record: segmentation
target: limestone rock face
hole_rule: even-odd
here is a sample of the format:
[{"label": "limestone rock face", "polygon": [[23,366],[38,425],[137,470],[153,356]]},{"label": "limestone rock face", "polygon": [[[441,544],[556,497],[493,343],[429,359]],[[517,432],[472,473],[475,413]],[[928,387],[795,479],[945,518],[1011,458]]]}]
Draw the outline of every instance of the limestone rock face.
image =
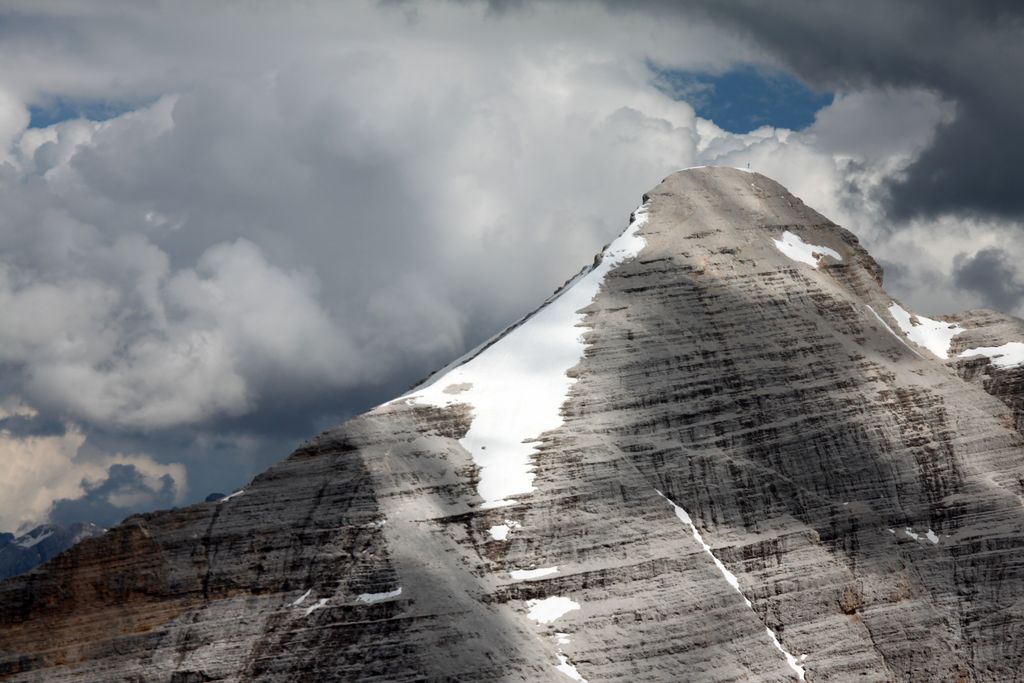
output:
[{"label": "limestone rock face", "polygon": [[[955,369],[962,378],[980,386],[988,393],[1000,399],[1011,411],[1011,421],[1017,431],[1024,435],[1024,321],[993,311],[979,310],[948,317],[965,327],[966,331],[956,336],[952,342],[951,351],[955,352]],[[990,349],[986,355],[978,353],[977,349]]]},{"label": "limestone rock face", "polygon": [[322,434],[232,497],[177,511],[135,516],[100,538],[86,540],[34,572],[0,583],[0,678],[22,681],[457,680],[810,681],[1008,681],[1024,670],[1024,456],[1021,369],[991,355],[961,356],[963,351],[1024,341],[1024,323],[982,311],[938,322],[906,312],[881,287],[881,270],[854,238],[764,176],[723,167],[675,173],[650,192],[624,236],[531,317],[432,378],[426,386]]}]

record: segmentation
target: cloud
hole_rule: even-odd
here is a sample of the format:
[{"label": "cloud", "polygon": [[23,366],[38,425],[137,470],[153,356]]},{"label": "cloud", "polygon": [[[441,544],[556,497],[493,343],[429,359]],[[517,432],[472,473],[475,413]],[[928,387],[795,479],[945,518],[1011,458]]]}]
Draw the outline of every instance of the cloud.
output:
[{"label": "cloud", "polygon": [[[78,514],[111,516],[109,491],[130,474],[114,464],[175,478],[178,498],[231,489],[321,427],[384,399],[535,306],[623,227],[640,194],[661,177],[698,159],[694,110],[651,86],[647,58],[696,67],[730,63],[745,54],[741,45],[727,49],[699,30],[677,31],[640,18],[625,28],[646,34],[643,44],[617,40],[623,27],[598,9],[545,6],[495,19],[479,6],[380,7],[375,3],[311,3],[305,13],[243,5],[207,6],[163,8],[85,3],[73,10],[46,1],[11,8],[0,27],[9,50],[0,55],[6,127],[0,126],[7,162],[0,170],[0,390],[33,407],[47,424],[63,425],[64,432],[26,434],[25,420],[11,422],[4,453],[23,473],[0,483],[1,527]],[[128,112],[104,121],[72,120],[28,130],[27,107],[59,102],[72,111],[76,100],[124,102]],[[137,507],[160,504],[167,491],[158,477],[132,502]],[[188,494],[182,467],[200,485]],[[146,453],[115,461],[112,453]]]},{"label": "cloud", "polygon": [[[860,233],[880,255],[904,259],[897,284],[927,314],[943,304],[929,280],[950,277],[954,255],[1002,240],[1009,223],[995,219],[947,222],[936,245],[908,249],[904,239],[927,240],[931,227],[921,219],[886,228],[885,198],[965,111],[959,93],[916,81],[834,80],[847,86],[802,132],[763,127],[741,136],[729,133],[657,87],[658,69],[718,74],[748,63],[775,69],[788,63],[806,78],[832,83],[828,74],[809,74],[765,37],[744,37],[716,13],[710,20],[659,8],[616,12],[592,3],[535,2],[490,9],[482,3],[307,2],[301,11],[270,5],[185,2],[166,5],[15,0],[0,18],[0,268],[0,398],[32,406],[39,416],[10,418],[2,447],[23,474],[0,484],[0,528],[51,515],[103,514],[166,503],[165,475],[174,479],[174,500],[200,499],[213,490],[229,490],[319,429],[388,397],[531,309],[621,230],[642,192],[676,169],[705,162],[746,166],[775,177],[817,209]],[[28,130],[28,107],[76,109],[75,102],[106,103],[121,114],[105,121],[71,120]]]},{"label": "cloud", "polygon": [[[887,289],[925,314],[954,312],[981,307],[988,307],[1019,316],[1024,315],[1024,301],[1014,302],[1009,298],[999,296],[998,276],[986,285],[981,278],[958,277],[958,270],[972,264],[974,255],[984,251],[994,252],[1006,255],[997,260],[1008,267],[1024,261],[1024,242],[1018,239],[1020,226],[1013,222],[996,219],[959,218],[953,215],[934,220],[916,219],[895,230],[887,230],[875,233],[874,253],[883,255]],[[1012,278],[1007,278],[1006,285],[1011,286]]]},{"label": "cloud", "polygon": [[1002,249],[995,247],[982,249],[973,255],[959,254],[954,260],[954,281],[956,286],[978,294],[987,305],[999,310],[1010,311],[1024,307],[1024,284],[1015,266],[1019,261],[1014,260]]},{"label": "cloud", "polygon": [[872,88],[930,91],[955,105],[956,116],[946,122],[929,146],[906,168],[904,175],[887,180],[889,212],[900,219],[915,216],[935,217],[948,212],[1020,219],[1024,214],[1024,188],[1020,179],[1018,151],[1024,142],[1024,94],[1017,82],[1024,66],[1024,45],[1020,32],[1024,6],[1011,2],[963,3],[950,0],[913,0],[896,4],[882,0],[854,3],[824,3],[811,0],[771,3],[742,0],[731,2],[701,1],[690,3],[611,3],[638,11],[694,11],[720,25],[740,32],[771,53],[780,63],[813,85],[846,91]]},{"label": "cloud", "polygon": [[7,153],[12,143],[28,126],[30,118],[27,107],[9,92],[0,88],[0,162],[5,161],[7,157]]},{"label": "cloud", "polygon": [[[50,327],[31,335],[32,352],[8,359],[28,362],[30,378],[24,390],[34,400],[97,424],[150,427],[162,427],[193,423],[246,412],[274,382],[279,390],[290,390],[309,383],[331,382],[348,383],[362,378],[353,350],[346,343],[346,336],[315,301],[315,281],[301,273],[283,271],[268,264],[260,249],[245,239],[217,244],[203,253],[195,267],[156,279],[148,293],[144,283],[137,283],[141,297],[133,318],[125,322],[125,291],[109,297],[114,304],[81,309],[90,312],[88,325],[115,330],[102,343],[69,352],[63,342],[55,348],[47,343]],[[10,309],[34,293],[30,290],[14,292]],[[100,339],[100,329],[83,330],[83,338]],[[65,314],[60,330],[75,334]]]},{"label": "cloud", "polygon": [[[63,522],[93,519],[101,523],[117,521],[131,510],[156,505],[181,503],[187,494],[187,473],[181,463],[159,463],[147,455],[98,452],[87,445],[84,433],[75,425],[67,424],[61,434],[48,429],[35,433],[7,428],[12,419],[30,420],[38,416],[37,411],[23,404],[7,401],[0,409],[0,453],[3,453],[5,473],[0,501],[0,528],[23,532],[48,518]],[[73,519],[65,514],[73,509],[95,512],[98,516]],[[131,472],[135,484],[128,486],[124,476]],[[65,501],[53,509],[54,501]]]},{"label": "cloud", "polygon": [[[0,360],[24,372],[20,396],[42,410],[106,428],[163,429],[252,413],[267,394],[325,393],[389,381],[394,372],[421,373],[533,306],[618,230],[635,199],[650,182],[698,158],[694,110],[651,87],[643,52],[630,48],[599,51],[569,49],[585,38],[577,28],[534,51],[503,58],[470,30],[454,45],[435,41],[462,23],[473,22],[492,40],[507,42],[505,21],[522,23],[532,32],[545,23],[535,16],[490,21],[475,8],[434,7],[414,20],[367,5],[390,33],[311,47],[316,37],[270,69],[260,60],[229,80],[212,73],[139,109],[104,122],[72,121],[25,132],[13,141],[11,170],[0,191],[9,212],[0,222]],[[597,35],[613,28],[587,11],[547,10],[563,28],[582,18]],[[183,43],[195,29],[169,21]],[[59,29],[71,20],[58,12],[46,18]],[[107,64],[112,73],[138,79],[138,72]],[[219,65],[239,67],[230,51]],[[157,69],[152,87],[167,84]],[[155,20],[144,12],[130,19]]]},{"label": "cloud", "polygon": [[164,474],[156,477],[141,470],[134,464],[112,464],[107,469],[103,479],[97,481],[83,480],[80,485],[83,493],[80,497],[56,499],[48,512],[48,519],[53,523],[67,525],[90,519],[100,526],[111,526],[121,521],[126,515],[127,510],[143,508],[168,508],[181,499],[177,490],[177,483],[171,474]]}]

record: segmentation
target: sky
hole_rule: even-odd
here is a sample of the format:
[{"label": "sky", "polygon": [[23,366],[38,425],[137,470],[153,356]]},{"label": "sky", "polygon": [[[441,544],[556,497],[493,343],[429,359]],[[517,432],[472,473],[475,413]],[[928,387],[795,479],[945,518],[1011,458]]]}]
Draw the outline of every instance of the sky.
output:
[{"label": "sky", "polygon": [[482,2],[186,0],[179,2],[7,0],[0,5],[0,454],[0,531],[24,531],[41,522],[113,524],[132,512],[186,504],[235,489],[316,433],[393,396],[535,307],[623,230],[642,193],[674,170],[705,163],[747,167],[774,178],[831,219],[856,232],[885,269],[887,289],[911,308],[928,316],[982,306],[1024,316],[1024,191],[1017,151],[1024,148],[1024,13],[1017,3],[934,0],[839,2],[755,0]]}]

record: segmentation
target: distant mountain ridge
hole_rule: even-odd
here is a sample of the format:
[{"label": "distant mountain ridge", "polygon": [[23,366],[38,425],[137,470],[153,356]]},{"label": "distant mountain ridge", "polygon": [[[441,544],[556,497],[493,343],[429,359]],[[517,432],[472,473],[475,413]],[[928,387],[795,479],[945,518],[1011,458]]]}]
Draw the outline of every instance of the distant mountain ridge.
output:
[{"label": "distant mountain ridge", "polygon": [[883,290],[881,270],[859,241],[764,175],[711,166],[677,172],[646,194],[623,235],[535,312],[407,393],[317,437],[230,496],[186,508],[131,517],[99,538],[85,540],[40,568],[0,583],[0,678],[21,681],[451,680],[638,681],[1008,681],[1024,670],[1024,361],[1024,322],[986,310],[934,319],[912,313]]},{"label": "distant mountain ridge", "polygon": [[30,570],[40,564],[45,563],[84,539],[101,535],[106,530],[90,523],[77,523],[67,527],[51,524],[41,525],[18,537],[13,534],[0,534],[0,579],[8,578]]}]

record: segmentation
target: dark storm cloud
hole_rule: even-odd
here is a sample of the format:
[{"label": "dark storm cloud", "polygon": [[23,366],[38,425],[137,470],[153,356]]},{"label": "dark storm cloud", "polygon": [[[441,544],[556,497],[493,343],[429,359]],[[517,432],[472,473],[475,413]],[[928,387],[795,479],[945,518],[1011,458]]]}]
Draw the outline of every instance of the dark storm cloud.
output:
[{"label": "dark storm cloud", "polygon": [[45,437],[56,437],[63,436],[66,432],[66,426],[63,421],[48,415],[34,414],[36,415],[13,415],[0,419],[0,431],[4,431],[10,436],[16,438]]},{"label": "dark storm cloud", "polygon": [[1013,262],[1003,250],[996,248],[987,248],[970,257],[963,253],[954,260],[954,282],[959,287],[976,293],[981,296],[986,305],[1002,311],[1013,311],[1024,302],[1024,285],[1016,279],[1017,271]]},{"label": "dark storm cloud", "polygon": [[[721,28],[738,33],[760,47],[809,84],[822,90],[856,90],[866,88],[925,88],[956,104],[956,117],[939,131],[933,144],[910,165],[904,176],[888,181],[887,208],[894,218],[932,217],[945,213],[987,215],[1012,218],[1024,217],[1024,180],[1019,172],[1020,150],[1024,145],[1024,89],[1019,85],[1024,75],[1024,3],[1007,1],[965,2],[954,0],[865,0],[858,2],[807,0],[783,0],[778,2],[701,0],[678,2],[670,0],[606,0],[606,6],[623,13],[654,13],[685,20],[709,21]],[[490,0],[491,13],[499,16],[523,7],[521,2]]]},{"label": "dark storm cloud", "polygon": [[167,474],[159,479],[159,483],[155,488],[133,465],[115,464],[109,467],[106,479],[99,483],[81,482],[85,493],[81,498],[56,500],[49,513],[50,521],[57,524],[70,525],[77,522],[90,521],[102,526],[111,526],[119,522],[127,515],[126,511],[144,501],[146,506],[152,508],[171,507],[174,503],[177,491],[174,479]]},{"label": "dark storm cloud", "polygon": [[[894,217],[933,216],[946,212],[987,214],[1014,218],[1024,216],[1024,184],[1020,171],[1020,151],[1024,144],[1024,89],[1019,86],[1024,73],[1024,4],[1017,2],[958,2],[951,0],[832,2],[805,0],[766,3],[749,0],[726,2],[700,0],[683,6],[744,34],[768,49],[799,76],[819,88],[857,89],[865,87],[928,88],[956,104],[956,119],[940,129],[933,144],[907,169],[906,177],[890,182],[888,206]],[[655,3],[663,10],[674,3]]]}]

